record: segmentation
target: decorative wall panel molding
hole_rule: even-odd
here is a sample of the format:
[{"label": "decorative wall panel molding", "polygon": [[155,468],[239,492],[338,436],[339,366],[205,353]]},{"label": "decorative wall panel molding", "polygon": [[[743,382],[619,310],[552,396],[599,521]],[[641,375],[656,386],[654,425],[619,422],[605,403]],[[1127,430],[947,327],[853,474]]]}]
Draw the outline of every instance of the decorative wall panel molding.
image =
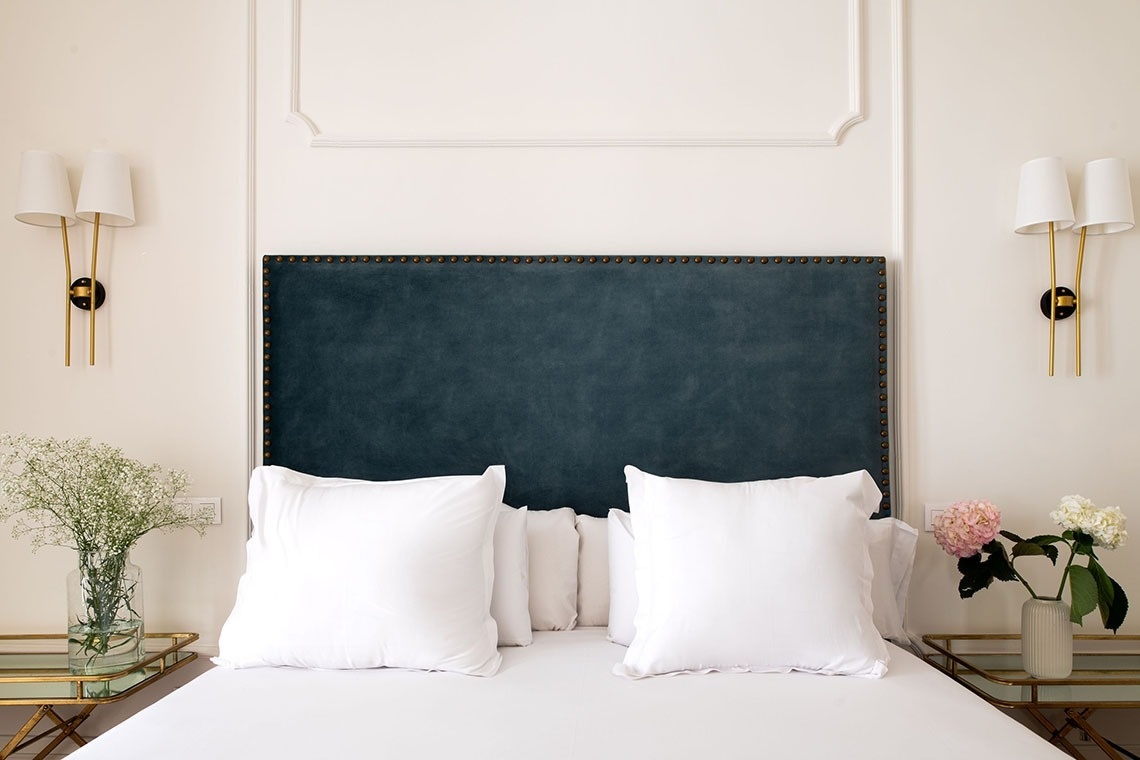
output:
[{"label": "decorative wall panel molding", "polygon": [[293,0],[288,121],[306,129],[314,147],[547,146],[835,146],[864,115],[863,0],[742,0],[713,4],[703,0],[581,0],[571,3],[535,3],[530,0],[474,0],[459,4],[442,0],[387,0],[365,3],[337,0],[309,3]]}]

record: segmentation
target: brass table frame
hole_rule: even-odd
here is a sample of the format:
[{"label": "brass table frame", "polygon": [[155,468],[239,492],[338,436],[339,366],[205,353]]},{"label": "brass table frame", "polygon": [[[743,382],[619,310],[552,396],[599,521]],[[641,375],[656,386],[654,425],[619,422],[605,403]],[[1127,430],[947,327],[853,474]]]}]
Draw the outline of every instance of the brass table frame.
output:
[{"label": "brass table frame", "polygon": [[[25,657],[62,656],[62,667],[36,667],[0,666],[0,685],[63,683],[71,684],[71,696],[0,696],[0,706],[30,705],[37,708],[0,752],[0,760],[5,760],[13,753],[55,734],[44,748],[35,756],[35,760],[43,760],[66,738],[81,746],[88,742],[76,731],[97,706],[122,700],[197,658],[197,653],[183,649],[200,638],[196,633],[149,633],[145,635],[147,643],[170,640],[162,650],[148,651],[139,663],[118,672],[96,675],[74,675],[67,670],[66,658],[61,651],[8,651],[7,646],[19,644],[66,642],[67,634],[0,634],[0,657]],[[112,681],[141,672],[142,676],[136,682],[107,694],[98,694],[99,688],[109,689]],[[81,711],[66,720],[54,708],[67,705],[82,706]],[[29,738],[30,734],[45,717],[55,725]]]},{"label": "brass table frame", "polygon": [[[1140,686],[1140,635],[1074,634],[1074,656],[1094,659],[1094,667],[1074,668],[1073,674],[1063,679],[1036,679],[1015,668],[987,669],[978,663],[978,657],[1017,656],[1020,652],[1020,634],[927,634],[922,636],[923,643],[935,651],[925,654],[926,659],[964,686],[996,706],[1013,709],[1024,709],[1049,732],[1048,740],[1080,760],[1084,757],[1066,737],[1074,729],[1082,730],[1111,760],[1125,760],[1118,748],[1091,725],[1089,718],[1098,709],[1140,708],[1140,698],[1105,699],[1083,699],[1073,695],[1063,700],[1045,698],[1041,688],[1053,686],[1092,686],[1109,687]],[[1021,687],[1022,699],[1005,699],[967,678],[972,674],[997,687]],[[1096,667],[1095,658],[1134,657],[1135,663],[1128,667]],[[1094,651],[1082,650],[1080,645],[1098,641],[1112,642],[1129,648],[1105,648]],[[1065,722],[1058,726],[1041,711],[1048,708],[1060,709],[1065,716]],[[1000,651],[993,651],[996,647],[983,650],[977,646],[988,642],[1005,642]],[[965,644],[969,651],[954,650],[955,644]]]}]

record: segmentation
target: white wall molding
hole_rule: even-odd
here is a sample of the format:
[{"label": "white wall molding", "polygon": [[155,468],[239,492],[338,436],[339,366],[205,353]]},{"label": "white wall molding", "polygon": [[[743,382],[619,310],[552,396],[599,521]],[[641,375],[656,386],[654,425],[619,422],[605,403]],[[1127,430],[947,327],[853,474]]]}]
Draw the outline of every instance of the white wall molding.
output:
[{"label": "white wall molding", "polygon": [[909,450],[913,443],[911,428],[910,306],[910,224],[909,179],[910,165],[908,77],[908,24],[906,0],[892,0],[891,9],[892,165],[892,250],[893,271],[889,283],[891,359],[889,397],[891,420],[891,470],[892,516],[905,520],[912,516],[906,502],[911,489]]},{"label": "white wall molding", "polygon": [[847,102],[839,107],[842,111],[828,126],[819,130],[783,133],[729,134],[704,133],[696,134],[643,134],[631,136],[601,135],[594,136],[538,135],[493,136],[489,135],[464,135],[442,138],[427,138],[410,135],[328,134],[321,130],[317,116],[304,112],[301,97],[301,0],[293,0],[289,32],[289,99],[286,121],[306,130],[311,147],[355,148],[416,147],[526,147],[659,146],[698,147],[838,147],[846,131],[865,119],[863,109],[864,62],[863,49],[864,19],[863,0],[847,0]]},{"label": "white wall molding", "polygon": [[[245,309],[249,320],[246,332],[246,352],[245,379],[248,401],[246,439],[247,471],[251,471],[261,463],[261,448],[264,413],[261,394],[263,361],[262,357],[261,284],[262,280],[257,249],[257,43],[258,32],[256,0],[247,0],[248,37],[247,42],[247,75],[246,191],[246,258]],[[247,532],[253,527],[248,524]]]}]

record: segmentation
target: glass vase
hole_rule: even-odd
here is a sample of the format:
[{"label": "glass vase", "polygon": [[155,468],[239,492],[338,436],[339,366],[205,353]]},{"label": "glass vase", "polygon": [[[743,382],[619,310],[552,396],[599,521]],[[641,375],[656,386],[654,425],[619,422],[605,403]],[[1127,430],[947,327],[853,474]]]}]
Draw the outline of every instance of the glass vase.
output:
[{"label": "glass vase", "polygon": [[142,659],[144,647],[141,569],[129,561],[126,554],[81,554],[78,567],[68,575],[68,651],[70,671],[74,674],[96,675],[128,670]]},{"label": "glass vase", "polygon": [[1030,598],[1023,604],[1021,626],[1022,667],[1032,677],[1042,679],[1062,679],[1071,675],[1073,663],[1073,628],[1070,619],[1070,606],[1061,600]]}]

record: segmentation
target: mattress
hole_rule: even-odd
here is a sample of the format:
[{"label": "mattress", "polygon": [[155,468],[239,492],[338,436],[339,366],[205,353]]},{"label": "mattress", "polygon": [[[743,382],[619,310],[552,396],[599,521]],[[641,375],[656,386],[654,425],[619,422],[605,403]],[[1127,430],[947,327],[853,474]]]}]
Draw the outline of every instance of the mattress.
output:
[{"label": "mattress", "polygon": [[1021,759],[1067,757],[1040,737],[905,650],[890,646],[890,672],[880,679],[801,674],[704,674],[630,680],[611,674],[625,649],[606,640],[605,628],[584,628],[566,632],[538,632],[530,647],[504,648],[500,673],[489,678],[398,670],[323,671],[279,668],[233,670],[215,668],[71,754],[76,760],[290,758],[439,758],[576,760],[614,758],[918,758],[1013,757]]}]

